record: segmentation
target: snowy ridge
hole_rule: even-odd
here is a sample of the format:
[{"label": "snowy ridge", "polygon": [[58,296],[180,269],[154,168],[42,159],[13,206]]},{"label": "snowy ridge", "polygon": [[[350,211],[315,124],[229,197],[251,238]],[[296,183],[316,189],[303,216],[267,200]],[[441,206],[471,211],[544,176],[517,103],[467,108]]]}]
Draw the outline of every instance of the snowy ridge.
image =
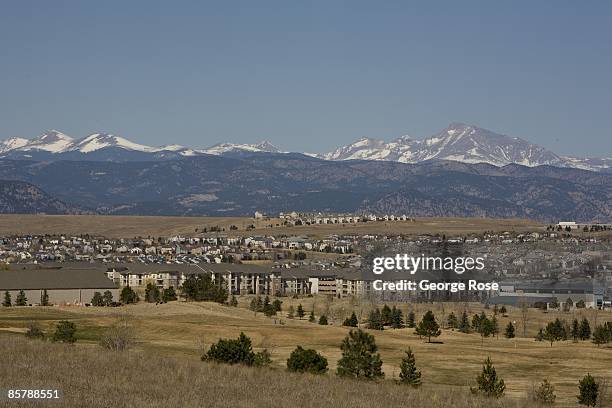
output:
[{"label": "snowy ridge", "polygon": [[[514,163],[530,167],[545,165],[576,168],[593,171],[612,172],[612,157],[602,158],[590,158],[562,157],[542,147],[519,138],[498,134],[486,129],[461,123],[453,123],[437,134],[421,140],[405,136],[387,142],[383,140],[361,137],[354,142],[327,153],[302,153],[308,156],[326,160],[371,160],[394,161],[413,164],[429,160],[449,160],[472,164],[485,163],[497,166],[503,166]],[[56,159],[121,161],[136,160],[160,160],[207,155],[228,155],[246,153],[286,153],[267,141],[253,144],[220,143],[204,149],[195,149],[175,144],[153,147],[135,143],[123,137],[107,133],[94,133],[80,139],[75,139],[57,130],[50,130],[33,139],[15,137],[0,141],[0,158],[39,160],[52,160]]]}]

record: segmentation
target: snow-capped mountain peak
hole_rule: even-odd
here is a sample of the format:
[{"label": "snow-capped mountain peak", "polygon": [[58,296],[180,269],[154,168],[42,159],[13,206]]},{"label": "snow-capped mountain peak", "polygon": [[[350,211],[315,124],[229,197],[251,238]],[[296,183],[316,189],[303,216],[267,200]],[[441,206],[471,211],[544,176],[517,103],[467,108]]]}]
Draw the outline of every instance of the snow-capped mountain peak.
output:
[{"label": "snow-capped mountain peak", "polygon": [[267,141],[263,141],[256,144],[246,144],[224,143],[220,143],[203,150],[202,152],[208,154],[216,155],[220,155],[225,153],[240,152],[258,152],[277,153],[281,153],[280,149],[273,145]]},{"label": "snow-capped mountain peak", "polygon": [[14,137],[1,141],[0,142],[0,154],[25,146],[31,140],[27,139],[18,137]]},{"label": "snow-capped mountain peak", "polygon": [[25,151],[38,150],[53,153],[57,153],[65,151],[69,147],[71,146],[74,140],[69,136],[57,130],[48,130],[37,138],[30,141],[17,149]]},{"label": "snow-capped mountain peak", "polygon": [[78,151],[84,153],[90,153],[105,148],[119,148],[127,150],[143,152],[156,152],[158,149],[132,142],[122,137],[106,133],[94,133],[80,140],[72,145],[67,151]]}]

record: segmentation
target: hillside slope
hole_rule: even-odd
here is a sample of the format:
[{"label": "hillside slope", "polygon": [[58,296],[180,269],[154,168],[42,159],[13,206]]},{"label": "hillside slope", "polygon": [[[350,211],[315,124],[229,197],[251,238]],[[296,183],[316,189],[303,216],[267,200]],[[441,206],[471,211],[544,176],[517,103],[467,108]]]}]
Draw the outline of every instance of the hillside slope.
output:
[{"label": "hillside slope", "polygon": [[84,212],[57,199],[35,186],[25,182],[0,180],[0,213],[5,214],[30,214],[34,213],[57,214],[82,214]]},{"label": "hillside slope", "polygon": [[[446,407],[451,399],[455,408],[530,407],[529,402],[504,398],[497,400],[475,398],[467,391],[449,387],[424,386],[417,391],[391,382],[371,383],[340,379],[336,377],[292,374],[283,370],[261,369],[210,364],[195,361],[161,358],[157,355],[133,352],[123,353],[106,352],[97,347],[69,346],[27,340],[20,336],[0,335],[0,349],[12,351],[0,359],[0,382],[4,389],[11,387],[23,389],[32,388],[57,389],[63,393],[62,407],[131,407],[165,408],[170,406],[227,408],[294,407],[329,408],[417,407],[438,408]],[[10,406],[33,406],[27,403],[15,403]],[[23,370],[16,367],[28,367]]]}]

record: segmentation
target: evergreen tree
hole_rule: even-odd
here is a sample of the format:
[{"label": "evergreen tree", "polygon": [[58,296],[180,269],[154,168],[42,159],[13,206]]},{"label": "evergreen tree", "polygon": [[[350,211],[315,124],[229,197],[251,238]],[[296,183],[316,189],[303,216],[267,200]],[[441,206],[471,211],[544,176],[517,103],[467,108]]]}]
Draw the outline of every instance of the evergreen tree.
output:
[{"label": "evergreen tree", "polygon": [[544,330],[541,327],[535,337],[535,340],[538,341],[543,341],[545,338]]},{"label": "evergreen tree", "polygon": [[535,401],[541,404],[552,404],[555,402],[556,396],[554,393],[554,388],[548,380],[544,379],[537,389],[534,390],[534,397]]},{"label": "evergreen tree", "polygon": [[278,300],[280,299],[276,299],[272,302],[272,306],[275,312],[281,312],[282,310],[282,301]]},{"label": "evergreen tree", "polygon": [[301,320],[304,317],[305,313],[305,312],[301,304],[299,304],[297,308],[297,315]]},{"label": "evergreen tree", "polygon": [[316,321],[315,317],[314,310],[312,310],[309,316],[309,322],[314,323]]},{"label": "evergreen tree", "polygon": [[454,329],[458,327],[458,320],[454,312],[451,312],[448,316],[447,320],[447,324],[449,328]]},{"label": "evergreen tree", "polygon": [[559,341],[563,340],[567,338],[567,334],[564,326],[562,322],[557,317],[554,322],[549,322],[543,332],[544,337],[543,338],[551,343],[551,348],[554,341]]},{"label": "evergreen tree", "polygon": [[4,297],[2,305],[5,307],[11,307],[12,305],[11,295],[9,291],[8,290],[4,292]]},{"label": "evergreen tree", "polygon": [[369,314],[367,327],[368,329],[377,330],[383,330],[384,328],[381,313],[379,309],[374,309]]},{"label": "evergreen tree", "polygon": [[27,298],[24,291],[22,290],[20,290],[16,298],[15,306],[27,306]]},{"label": "evergreen tree", "polygon": [[293,306],[291,305],[290,305],[287,316],[288,318],[293,319],[295,315],[295,310]]},{"label": "evergreen tree", "polygon": [[495,315],[490,319],[490,320],[492,328],[492,335],[498,337],[499,331],[499,324],[497,319]]},{"label": "evergreen tree", "polygon": [[76,326],[73,322],[67,321],[59,321],[56,326],[56,330],[51,338],[55,342],[73,343],[77,341],[75,336],[76,330]]},{"label": "evergreen tree", "polygon": [[488,356],[484,363],[481,374],[477,378],[477,387],[470,390],[474,393],[480,393],[488,397],[498,398],[502,396],[505,389],[505,384],[503,379],[498,379],[495,368],[494,368],[491,360]]},{"label": "evergreen tree", "polygon": [[355,330],[351,330],[343,341],[341,345],[342,356],[337,365],[337,375],[347,377],[370,379],[384,378],[384,374],[381,369],[382,365],[382,361],[377,351],[377,347],[375,343],[374,336],[359,329]]},{"label": "evergreen tree", "polygon": [[202,356],[202,360],[207,360],[230,364],[238,364],[253,365],[255,362],[255,354],[252,349],[251,339],[242,332],[241,332],[238,339],[220,339],[217,343],[212,345],[210,349]]},{"label": "evergreen tree", "polygon": [[510,321],[506,327],[505,332],[504,334],[506,338],[514,338],[515,336],[515,329],[513,324]]},{"label": "evergreen tree", "polygon": [[101,293],[96,291],[93,296],[91,300],[91,305],[94,306],[104,306],[104,301]]},{"label": "evergreen tree", "polygon": [[325,315],[321,315],[318,322],[319,325],[328,325],[328,321]]},{"label": "evergreen tree", "polygon": [[465,333],[469,333],[470,331],[470,325],[467,313],[464,309],[461,318],[459,322],[459,326],[458,327],[460,332]]},{"label": "evergreen tree", "polygon": [[590,339],[591,335],[591,330],[590,325],[588,319],[584,318],[583,319],[580,325],[579,336],[581,340],[586,340]]},{"label": "evergreen tree", "polygon": [[599,391],[599,387],[594,378],[589,374],[588,374],[579,381],[579,388],[578,403],[582,405],[590,406],[595,407],[597,403],[598,395]]},{"label": "evergreen tree", "polygon": [[135,291],[128,286],[124,286],[120,294],[120,301],[124,304],[129,304],[138,302],[139,298]]},{"label": "evergreen tree", "polygon": [[353,327],[357,327],[358,325],[358,320],[356,315],[355,312],[352,312],[351,316],[348,318],[343,322],[343,326]]},{"label": "evergreen tree", "polygon": [[507,309],[503,304],[500,309],[500,313],[505,314],[507,313]]},{"label": "evergreen tree", "polygon": [[112,306],[114,302],[113,299],[113,295],[111,291],[110,290],[106,290],[103,294],[103,305],[106,306]]},{"label": "evergreen tree", "polygon": [[384,305],[381,312],[381,316],[382,324],[385,325],[391,325],[392,321],[392,311],[387,304],[384,304]]},{"label": "evergreen tree", "polygon": [[592,342],[598,346],[598,348],[601,344],[605,344],[609,342],[610,342],[610,332],[607,327],[603,325],[598,325],[600,326],[596,326],[593,332],[593,338]]},{"label": "evergreen tree", "polygon": [[392,328],[397,329],[403,328],[404,326],[402,311],[394,306],[391,312],[391,324]]},{"label": "evergreen tree", "polygon": [[236,307],[238,306],[238,302],[236,296],[234,295],[233,294],[230,300],[229,305],[232,307]]},{"label": "evergreen tree", "polygon": [[438,337],[441,333],[439,326],[432,311],[427,311],[418,325],[416,329],[416,333],[420,336],[428,337],[428,342],[431,343],[431,337]]},{"label": "evergreen tree", "polygon": [[297,346],[295,350],[290,355],[287,361],[287,368],[289,371],[296,372],[316,374],[324,374],[328,368],[328,360],[313,349],[304,349],[300,346]]},{"label": "evergreen tree", "polygon": [[153,283],[149,282],[146,286],[145,291],[145,298],[146,302],[151,303],[157,303],[161,300],[161,296],[159,288],[155,285]]},{"label": "evergreen tree", "polygon": [[415,313],[412,311],[411,310],[408,314],[406,321],[406,326],[409,328],[414,328],[415,326],[415,318],[416,320]]},{"label": "evergreen tree", "polygon": [[580,327],[579,323],[577,319],[574,319],[572,323],[571,332],[571,336],[576,343],[580,337]]},{"label": "evergreen tree", "polygon": [[400,366],[400,383],[410,385],[414,387],[417,387],[421,385],[421,372],[417,370],[414,354],[410,348],[406,351],[406,355],[402,358]]},{"label": "evergreen tree", "polygon": [[44,289],[41,295],[40,304],[42,306],[49,306],[49,297],[47,291],[47,289]]}]

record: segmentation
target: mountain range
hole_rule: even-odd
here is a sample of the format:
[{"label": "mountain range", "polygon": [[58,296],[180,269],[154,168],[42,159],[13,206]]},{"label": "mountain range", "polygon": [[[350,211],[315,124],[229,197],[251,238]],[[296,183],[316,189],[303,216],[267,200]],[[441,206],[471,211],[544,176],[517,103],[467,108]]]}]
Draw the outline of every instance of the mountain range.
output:
[{"label": "mountain range", "polygon": [[[420,140],[404,136],[388,142],[369,138],[361,138],[352,143],[327,153],[303,153],[309,156],[331,161],[360,160],[390,161],[415,164],[431,160],[447,160],[465,163],[484,163],[500,166],[518,164],[530,167],[546,165],[608,172],[612,172],[612,157],[594,158],[584,158],[561,156],[540,146],[519,138],[499,134],[476,126],[459,123],[453,123],[436,135]],[[256,153],[287,153],[266,141],[256,144],[221,143],[204,149],[191,148],[178,145],[166,145],[159,147],[151,147],[135,143],[125,138],[107,133],[95,133],[80,139],[76,139],[56,130],[50,130],[33,139],[13,137],[0,142],[0,158],[11,159],[42,160],[142,161],[169,160],[208,155],[237,156]]]},{"label": "mountain range", "polygon": [[134,143],[125,138],[107,133],[96,133],[77,140],[57,131],[49,131],[34,139],[13,138],[0,142],[0,213],[36,213],[67,214],[84,213],[128,215],[252,215],[256,210],[274,214],[282,211],[404,214],[415,217],[428,216],[515,217],[550,222],[562,220],[612,222],[612,159],[581,159],[564,157],[518,138],[501,135],[477,127],[456,123],[434,136],[421,140],[404,137],[388,142],[364,138],[326,154],[285,153],[268,142],[256,144],[223,143],[204,149],[196,149],[175,145],[152,147]]}]

